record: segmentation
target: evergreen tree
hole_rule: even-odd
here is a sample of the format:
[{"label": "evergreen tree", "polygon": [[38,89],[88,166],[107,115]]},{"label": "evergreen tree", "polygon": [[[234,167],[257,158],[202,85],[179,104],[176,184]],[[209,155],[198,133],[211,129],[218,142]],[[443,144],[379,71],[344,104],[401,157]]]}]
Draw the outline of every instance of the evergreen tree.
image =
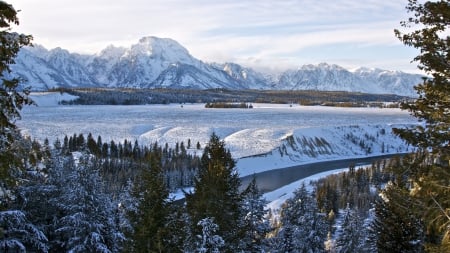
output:
[{"label": "evergreen tree", "polygon": [[64,251],[73,252],[120,252],[121,248],[121,243],[124,239],[124,235],[120,232],[116,222],[117,210],[108,194],[106,194],[104,184],[99,175],[98,168],[98,164],[86,157],[80,157],[77,164],[71,158],[64,163],[63,171],[57,172],[63,175],[60,179],[63,182],[57,182],[58,187],[61,187],[60,191],[60,195],[52,200],[59,213],[54,229],[57,238],[59,238],[59,244]]},{"label": "evergreen tree", "polygon": [[19,210],[0,211],[0,225],[2,228],[2,235],[0,238],[0,252],[48,252],[47,238],[41,230],[33,224],[28,221],[24,212]]},{"label": "evergreen tree", "polygon": [[151,165],[150,169],[144,169],[141,175],[133,190],[133,194],[138,202],[136,209],[131,211],[129,215],[133,230],[130,236],[131,241],[130,250],[133,252],[163,252],[168,243],[166,240],[168,232],[166,228],[170,210],[168,200],[168,190],[164,183],[164,179],[159,158],[152,156]]},{"label": "evergreen tree", "polygon": [[264,252],[268,243],[266,239],[267,235],[273,230],[267,216],[268,211],[265,207],[268,201],[262,198],[262,194],[258,188],[256,182],[256,177],[253,177],[251,182],[243,193],[242,212],[242,224],[243,236],[240,241],[240,250],[243,252]]},{"label": "evergreen tree", "polygon": [[[186,194],[187,210],[192,219],[192,223],[196,224],[205,218],[213,218],[215,222],[219,227],[218,233],[227,243],[224,248],[226,252],[235,252],[238,246],[240,236],[238,232],[239,228],[241,196],[239,192],[240,180],[235,168],[235,163],[229,151],[225,147],[225,143],[219,139],[217,135],[213,133],[205,149],[201,158],[201,163],[197,177],[194,183],[194,193]],[[192,230],[194,234],[200,234],[199,228],[193,226]]]},{"label": "evergreen tree", "polygon": [[375,210],[375,218],[371,226],[374,234],[371,235],[372,240],[376,241],[377,248],[379,253],[388,252],[405,252],[403,253],[423,252],[424,248],[424,233],[423,226],[420,219],[415,215],[414,211],[407,208],[412,206],[412,200],[405,189],[397,186],[390,182],[387,187],[382,192],[382,197],[376,201]]},{"label": "evergreen tree", "polygon": [[28,97],[29,91],[25,89],[22,93],[17,90],[21,79],[15,78],[7,78],[10,71],[9,65],[14,63],[14,59],[18,53],[21,47],[26,46],[31,44],[32,37],[29,35],[19,34],[11,31],[11,27],[19,24],[17,13],[13,6],[3,1],[0,1],[0,96],[0,210],[7,209],[8,202],[10,195],[10,187],[17,185],[17,176],[23,168],[22,159],[17,156],[18,151],[13,144],[15,141],[21,139],[21,137],[15,125],[15,121],[20,118],[20,111],[24,105],[32,104],[32,102]]},{"label": "evergreen tree", "polygon": [[362,239],[362,235],[363,225],[362,219],[359,217],[358,213],[351,209],[350,209],[349,204],[346,209],[342,218],[343,221],[338,236],[336,240],[336,246],[337,250],[336,251],[340,253],[344,253],[363,252],[361,243]]},{"label": "evergreen tree", "polygon": [[218,229],[218,225],[213,222],[215,221],[211,218],[207,218],[200,220],[197,225],[202,227],[202,234],[197,236],[199,241],[197,244],[198,246],[195,252],[204,253],[220,253],[219,249],[224,246],[225,242],[224,241],[220,236],[215,234],[216,233]]},{"label": "evergreen tree", "polygon": [[396,36],[406,45],[419,49],[420,54],[413,59],[419,63],[418,68],[425,72],[431,78],[424,78],[424,82],[415,86],[419,97],[411,103],[404,103],[403,108],[408,110],[421,121],[425,123],[411,129],[396,129],[396,133],[409,143],[419,147],[415,160],[409,167],[407,172],[412,182],[410,193],[415,199],[415,207],[421,212],[429,231],[436,231],[441,240],[437,241],[429,236],[428,241],[432,244],[430,249],[436,246],[438,251],[450,251],[450,176],[449,172],[450,150],[450,50],[450,38],[448,34],[450,25],[450,2],[446,0],[420,2],[416,0],[409,0],[406,10],[413,15],[408,20],[400,23],[408,32],[404,33],[395,29]]},{"label": "evergreen tree", "polygon": [[279,246],[280,252],[324,252],[325,248],[324,243],[327,237],[328,227],[326,223],[325,216],[320,214],[315,200],[306,189],[305,185],[303,183],[301,187],[294,192],[294,196],[286,201],[281,210],[281,218],[282,226],[278,235],[277,236],[281,245]]}]

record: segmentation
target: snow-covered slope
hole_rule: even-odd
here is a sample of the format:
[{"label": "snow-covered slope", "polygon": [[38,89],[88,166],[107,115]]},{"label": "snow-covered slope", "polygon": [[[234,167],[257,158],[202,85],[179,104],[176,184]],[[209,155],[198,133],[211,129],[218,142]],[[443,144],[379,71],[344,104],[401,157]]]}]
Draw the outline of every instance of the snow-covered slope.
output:
[{"label": "snow-covered slope", "polygon": [[309,128],[295,129],[290,136],[279,139],[279,143],[277,147],[264,154],[255,156],[243,157],[238,160],[237,166],[241,176],[249,175],[274,168],[287,167],[294,165],[311,163],[312,162],[350,158],[402,153],[413,151],[414,147],[408,145],[400,138],[393,133],[392,128],[403,128],[410,125],[405,124],[401,125],[379,124],[381,125],[355,125],[315,128]]},{"label": "snow-covered slope", "polygon": [[354,71],[350,71],[337,65],[330,65],[326,63],[322,63],[318,65],[305,65],[297,70],[289,70],[280,75],[278,83],[276,87],[280,89],[304,90],[349,91],[355,91],[368,93],[387,94],[394,94],[410,96],[415,96],[416,92],[414,91],[413,86],[420,83],[422,76],[417,74],[411,74],[398,71],[392,71],[377,69],[359,68]]},{"label": "snow-covered slope", "polygon": [[244,87],[251,89],[272,89],[275,85],[273,78],[269,76],[265,76],[265,75],[254,70],[250,68],[246,68],[234,63],[227,63],[223,64],[218,64],[217,67],[222,69],[226,73],[233,79]]},{"label": "snow-covered slope", "polygon": [[152,37],[144,37],[135,44],[127,48],[121,47],[109,46],[95,55],[83,55],[72,53],[60,48],[48,50],[38,45],[32,48],[23,48],[16,59],[16,64],[11,66],[14,75],[19,76],[28,81],[23,86],[31,86],[33,90],[44,90],[55,87],[119,87],[150,88],[157,87],[202,89],[213,88],[244,89],[318,90],[349,91],[375,93],[389,93],[414,96],[415,92],[412,87],[420,82],[422,76],[395,71],[361,68],[354,71],[350,71],[336,65],[331,65],[324,63],[317,65],[305,65],[296,70],[287,70],[275,78],[234,63],[216,64],[205,63],[195,58],[189,54],[188,50],[172,39]]}]

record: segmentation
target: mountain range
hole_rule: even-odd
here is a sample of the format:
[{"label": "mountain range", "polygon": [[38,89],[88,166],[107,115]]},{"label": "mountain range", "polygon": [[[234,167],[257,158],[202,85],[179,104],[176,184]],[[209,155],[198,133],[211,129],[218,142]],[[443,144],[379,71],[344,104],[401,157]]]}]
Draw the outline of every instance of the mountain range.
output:
[{"label": "mountain range", "polygon": [[361,68],[351,71],[337,65],[323,63],[316,65],[305,65],[295,70],[287,70],[276,75],[270,75],[253,70],[234,63],[205,63],[193,57],[188,50],[172,39],[152,37],[144,37],[135,44],[127,48],[123,47],[109,46],[97,54],[85,55],[70,52],[60,48],[49,50],[39,45],[31,47],[22,48],[11,68],[11,75],[18,76],[26,80],[22,86],[30,86],[32,90],[40,91],[60,87],[97,87],[120,88],[175,88],[198,89],[223,88],[236,90],[247,89],[282,90],[312,90],[345,91],[416,96],[413,86],[421,82],[422,75],[401,72],[369,68]]}]

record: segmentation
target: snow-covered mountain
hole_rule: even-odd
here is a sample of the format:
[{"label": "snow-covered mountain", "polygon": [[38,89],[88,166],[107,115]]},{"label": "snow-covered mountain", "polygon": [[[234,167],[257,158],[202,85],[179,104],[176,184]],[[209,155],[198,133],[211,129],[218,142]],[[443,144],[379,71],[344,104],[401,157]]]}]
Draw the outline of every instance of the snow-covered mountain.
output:
[{"label": "snow-covered mountain", "polygon": [[423,76],[416,74],[411,74],[398,71],[393,71],[369,68],[359,68],[353,71],[348,70],[336,65],[331,65],[326,63],[322,63],[318,65],[305,65],[297,70],[290,70],[286,71],[280,75],[276,88],[281,89],[335,91],[355,91],[369,93],[376,93],[395,94],[407,96],[416,96],[413,86],[421,82]]},{"label": "snow-covered mountain", "polygon": [[76,54],[60,48],[48,50],[41,46],[37,46],[30,48],[23,48],[16,59],[16,64],[11,66],[13,75],[21,77],[28,81],[23,86],[30,86],[35,90],[44,90],[57,87],[118,87],[151,88],[156,87],[201,89],[216,88],[239,89],[271,89],[294,90],[324,90],[355,91],[373,93],[390,93],[402,95],[416,95],[412,87],[421,81],[421,76],[395,71],[361,68],[354,71],[350,71],[336,65],[331,65],[324,63],[317,65],[305,65],[296,70],[287,70],[275,78],[234,63],[216,64],[211,64],[200,61],[189,54],[188,50],[172,39],[152,37],[144,37],[137,43],[128,48],[111,46],[94,55],[84,55]]}]

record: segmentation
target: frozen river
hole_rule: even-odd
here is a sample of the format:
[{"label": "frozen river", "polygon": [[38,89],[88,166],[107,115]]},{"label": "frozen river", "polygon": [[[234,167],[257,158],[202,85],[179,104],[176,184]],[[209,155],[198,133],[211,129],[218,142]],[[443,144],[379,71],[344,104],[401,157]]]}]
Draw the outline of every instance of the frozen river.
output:
[{"label": "frozen river", "polygon": [[208,140],[211,133],[215,132],[226,141],[236,156],[252,155],[269,151],[278,145],[280,141],[296,130],[304,128],[322,128],[332,126],[367,125],[376,124],[401,124],[417,122],[409,113],[396,109],[360,108],[341,108],[316,106],[312,107],[264,104],[253,104],[254,109],[206,109],[203,104],[185,104],[183,105],[100,106],[51,106],[27,107],[22,112],[22,119],[17,122],[23,133],[40,140],[47,138],[52,142],[57,138],[62,138],[66,135],[93,133],[94,137],[101,135],[104,141],[114,140],[119,141],[126,139],[133,140],[137,139],[141,144],[148,144],[155,141],[172,145],[177,141],[186,143],[189,138],[193,144],[200,142],[203,146]]}]

